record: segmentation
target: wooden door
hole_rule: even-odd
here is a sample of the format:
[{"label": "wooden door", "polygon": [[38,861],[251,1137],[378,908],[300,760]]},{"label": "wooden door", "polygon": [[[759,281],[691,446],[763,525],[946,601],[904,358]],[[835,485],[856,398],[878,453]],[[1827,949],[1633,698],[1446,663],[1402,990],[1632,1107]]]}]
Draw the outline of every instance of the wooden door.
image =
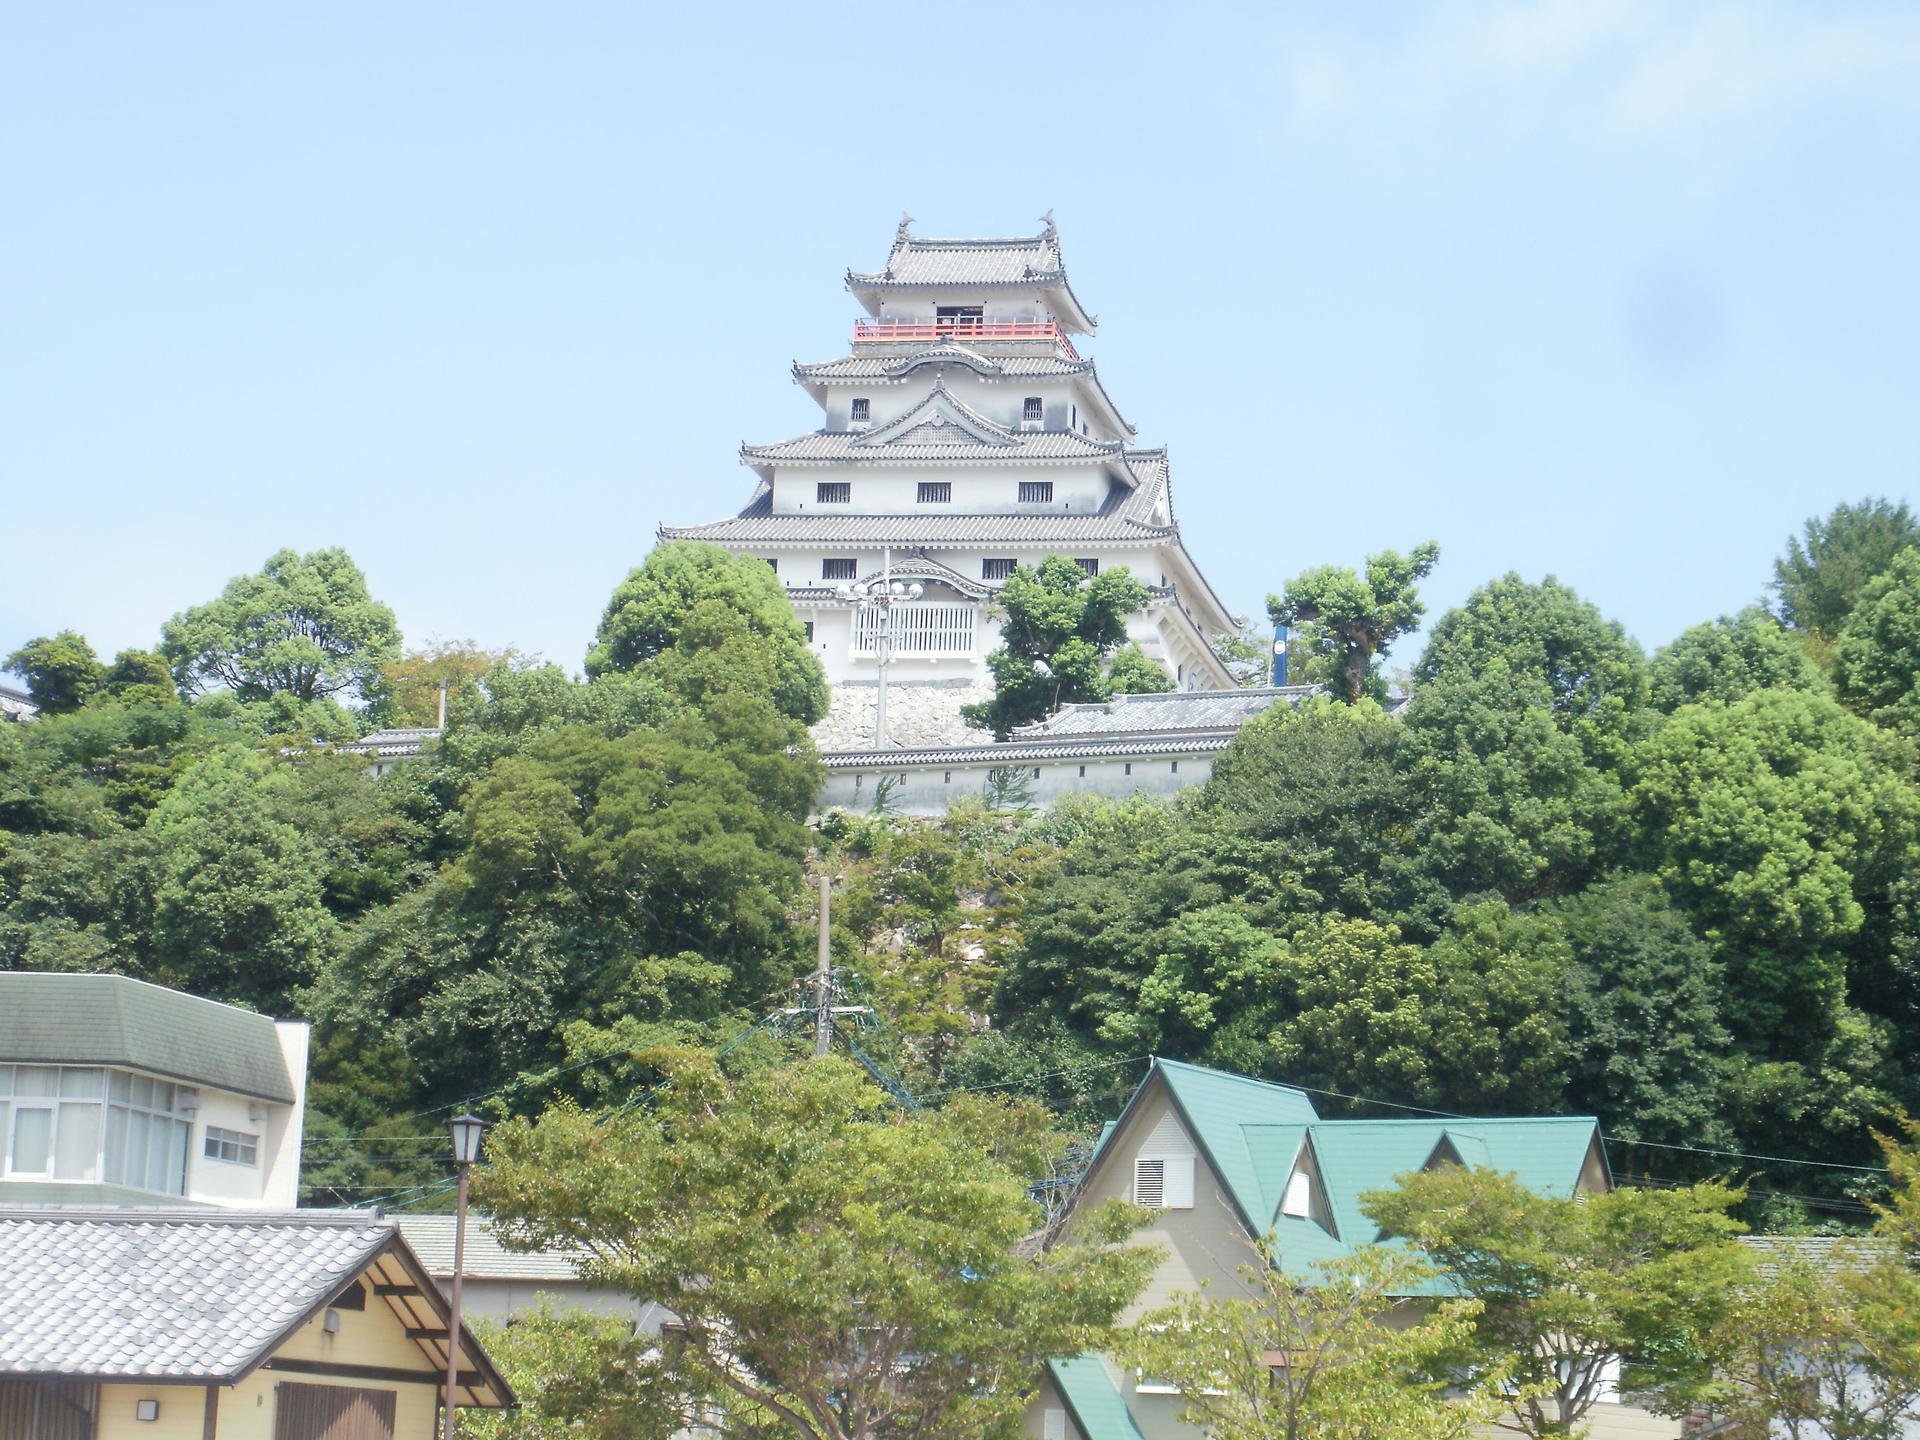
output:
[{"label": "wooden door", "polygon": [[278,1387],[274,1440],[394,1440],[396,1393],[390,1390],[282,1382]]}]

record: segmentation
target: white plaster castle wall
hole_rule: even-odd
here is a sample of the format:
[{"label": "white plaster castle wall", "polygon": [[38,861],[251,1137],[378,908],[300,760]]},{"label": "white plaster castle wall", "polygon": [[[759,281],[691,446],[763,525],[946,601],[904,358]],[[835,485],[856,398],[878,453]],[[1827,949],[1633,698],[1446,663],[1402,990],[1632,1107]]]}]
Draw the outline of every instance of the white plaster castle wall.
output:
[{"label": "white plaster castle wall", "polygon": [[[888,813],[921,816],[941,815],[956,799],[984,797],[993,770],[1003,764],[983,758],[978,764],[956,762],[935,767],[891,769],[879,761],[856,770],[832,770],[816,806],[822,812],[841,809],[856,813],[870,813],[886,780],[885,807]],[[1134,794],[1170,795],[1208,779],[1215,756],[1212,752],[1192,755],[1098,760],[1050,760],[1009,767],[1024,774],[1032,807],[1043,810],[1067,794],[1085,793],[1120,799]]]}]

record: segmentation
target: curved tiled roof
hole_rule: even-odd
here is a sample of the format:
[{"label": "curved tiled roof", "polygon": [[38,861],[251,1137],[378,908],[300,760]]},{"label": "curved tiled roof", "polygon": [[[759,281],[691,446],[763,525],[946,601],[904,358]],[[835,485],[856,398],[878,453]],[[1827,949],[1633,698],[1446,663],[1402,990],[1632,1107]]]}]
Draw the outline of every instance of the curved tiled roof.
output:
[{"label": "curved tiled roof", "polygon": [[828,770],[910,768],[960,764],[1005,764],[1095,758],[1129,758],[1151,756],[1194,756],[1222,751],[1231,743],[1237,731],[1225,730],[1164,739],[1113,738],[991,742],[975,745],[875,751],[822,752],[821,759]]},{"label": "curved tiled roof", "polygon": [[[730,520],[684,527],[660,526],[661,540],[686,539],[765,547],[835,545],[1003,545],[1016,548],[1041,547],[1073,542],[1098,542],[1110,545],[1146,545],[1178,538],[1178,526],[1158,517],[1166,515],[1166,454],[1162,450],[1125,452],[1138,484],[1132,489],[1116,484],[1102,510],[1082,513],[1012,514],[774,514],[771,484],[763,482],[746,508]],[[992,453],[1005,464],[1009,452],[995,447]]]},{"label": "curved tiled roof", "polygon": [[1040,234],[1026,237],[931,239],[914,236],[904,216],[885,267],[881,272],[847,272],[846,287],[855,294],[924,287],[981,288],[1037,288],[1058,291],[1068,303],[1071,313],[1059,317],[1071,328],[1092,332],[1097,321],[1080,306],[1069,285],[1054,223],[1050,213]]},{"label": "curved tiled roof", "polygon": [[801,380],[858,382],[863,380],[901,378],[920,367],[931,364],[960,364],[984,378],[1065,378],[1094,373],[1094,362],[1046,355],[986,356],[961,345],[949,343],[934,346],[906,356],[849,356],[831,361],[793,365],[794,377]]},{"label": "curved tiled roof", "polygon": [[244,1374],[289,1330],[364,1269],[393,1238],[393,1225],[373,1211],[224,1216],[203,1211],[76,1212],[49,1208],[0,1210],[0,1273],[10,1278],[0,1290],[0,1374],[59,1374],[97,1378],[230,1379]]},{"label": "curved tiled roof", "polygon": [[1320,684],[1205,691],[1173,691],[1155,694],[1119,694],[1107,702],[1066,705],[1048,719],[1014,730],[1015,740],[1063,739],[1076,736],[1153,733],[1171,731],[1237,728],[1281,700],[1292,705],[1326,691]]},{"label": "curved tiled roof", "polygon": [[1009,432],[1009,442],[978,441],[957,425],[925,422],[898,434],[900,438],[876,444],[869,441],[865,432],[819,431],[765,446],[743,446],[740,453],[744,464],[818,464],[856,461],[963,463],[982,460],[1003,464],[1027,461],[1075,461],[1117,459],[1124,446],[1119,442],[1102,443],[1069,431]]}]

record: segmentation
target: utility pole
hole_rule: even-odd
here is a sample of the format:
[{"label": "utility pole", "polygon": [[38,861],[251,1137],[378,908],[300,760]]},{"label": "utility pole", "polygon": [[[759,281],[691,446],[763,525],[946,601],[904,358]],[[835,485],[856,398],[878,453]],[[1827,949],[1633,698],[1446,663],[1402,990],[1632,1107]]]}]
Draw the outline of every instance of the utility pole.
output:
[{"label": "utility pole", "polygon": [[830,908],[830,880],[823,875],[819,880],[819,908],[816,970],[814,975],[815,1025],[814,1059],[822,1058],[830,1053],[833,1031],[833,1014],[831,1005]]},{"label": "utility pole", "polygon": [[446,721],[447,683],[443,678],[438,685],[438,702],[436,726],[444,732]]}]

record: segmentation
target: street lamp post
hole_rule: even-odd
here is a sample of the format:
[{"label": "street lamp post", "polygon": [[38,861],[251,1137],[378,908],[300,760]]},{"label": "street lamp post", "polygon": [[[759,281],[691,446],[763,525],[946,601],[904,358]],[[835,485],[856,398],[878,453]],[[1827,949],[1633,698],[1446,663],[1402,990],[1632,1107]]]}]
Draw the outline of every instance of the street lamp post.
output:
[{"label": "street lamp post", "polygon": [[456,1223],[447,1346],[447,1370],[442,1422],[442,1440],[456,1440],[455,1400],[458,1382],[462,1317],[462,1285],[464,1266],[464,1241],[467,1217],[469,1172],[472,1165],[479,1159],[484,1134],[491,1124],[467,1111],[449,1120],[453,1159],[457,1175]]},{"label": "street lamp post", "polygon": [[877,751],[886,747],[886,691],[888,666],[890,658],[892,608],[897,601],[919,599],[925,588],[917,583],[902,583],[891,579],[890,547],[884,551],[881,577],[871,584],[858,581],[837,587],[836,595],[853,606],[856,635],[862,614],[875,614],[876,700],[873,748]]}]

